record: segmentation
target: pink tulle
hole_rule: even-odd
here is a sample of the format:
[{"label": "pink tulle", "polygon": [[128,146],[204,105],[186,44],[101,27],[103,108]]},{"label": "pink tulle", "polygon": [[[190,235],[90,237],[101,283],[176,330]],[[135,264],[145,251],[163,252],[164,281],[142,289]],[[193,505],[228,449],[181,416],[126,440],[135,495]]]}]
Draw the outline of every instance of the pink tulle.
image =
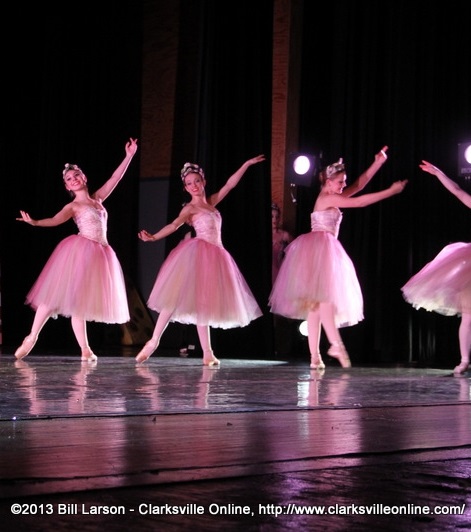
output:
[{"label": "pink tulle", "polygon": [[305,320],[310,310],[315,309],[319,302],[332,302],[335,307],[335,320],[338,327],[354,325],[363,319],[363,298],[353,263],[336,237],[328,231],[314,231],[298,236],[286,249],[286,254],[275,282],[269,300],[271,312],[290,318]]},{"label": "pink tulle", "polygon": [[36,309],[43,304],[52,311],[54,316],[61,315],[67,317],[78,317],[88,321],[93,321],[107,323],[124,323],[130,320],[124,277],[120,264],[113,250],[109,245],[105,245],[79,235],[71,235],[63,240],[57,245],[36,281],[27,296],[26,301],[32,308]]},{"label": "pink tulle", "polygon": [[171,321],[188,324],[207,325],[224,329],[242,327],[262,315],[261,311],[250,289],[232,257],[223,247],[198,238],[181,241],[173,250],[162,265],[147,303],[150,308],[158,312],[165,309],[173,313]]},{"label": "pink tulle", "polygon": [[460,315],[464,313],[471,313],[471,243],[458,242],[445,246],[432,261],[427,264],[408,281],[401,289],[405,300],[417,309],[422,308],[428,311],[434,311],[445,316]]}]

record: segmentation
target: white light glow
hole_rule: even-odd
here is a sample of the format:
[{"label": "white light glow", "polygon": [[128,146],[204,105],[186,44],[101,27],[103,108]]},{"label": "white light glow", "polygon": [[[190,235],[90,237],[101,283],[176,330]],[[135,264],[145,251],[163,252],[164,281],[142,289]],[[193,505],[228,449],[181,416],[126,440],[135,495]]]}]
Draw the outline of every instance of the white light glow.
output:
[{"label": "white light glow", "polygon": [[464,153],[464,157],[467,163],[470,164],[471,164],[471,145],[470,145],[465,149]]},{"label": "white light glow", "polygon": [[302,175],[306,174],[309,170],[311,165],[310,161],[308,157],[301,155],[303,156],[299,156],[294,160],[293,165],[294,170],[298,175]]},{"label": "white light glow", "polygon": [[307,321],[303,321],[299,326],[299,330],[302,335],[307,337],[308,335],[308,326]]}]

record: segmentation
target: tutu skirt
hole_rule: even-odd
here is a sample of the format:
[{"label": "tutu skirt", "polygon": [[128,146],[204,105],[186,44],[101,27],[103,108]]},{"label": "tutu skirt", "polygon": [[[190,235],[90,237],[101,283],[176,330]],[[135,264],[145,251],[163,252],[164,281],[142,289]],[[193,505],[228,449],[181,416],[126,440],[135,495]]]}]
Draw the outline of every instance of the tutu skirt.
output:
[{"label": "tutu skirt", "polygon": [[411,278],[401,289],[405,300],[417,309],[422,308],[428,311],[434,311],[445,316],[460,315],[464,313],[471,313],[471,243],[458,242],[445,246],[436,257]]},{"label": "tutu skirt", "polygon": [[272,313],[295,319],[306,320],[309,310],[315,310],[320,302],[330,302],[334,304],[335,310],[335,320],[337,327],[354,325],[363,319],[363,299],[361,290],[354,266],[342,245],[334,235],[326,231],[313,231],[297,237],[286,249],[286,253],[269,298],[269,304]]},{"label": "tutu skirt", "polygon": [[80,235],[71,235],[60,242],[54,250],[27,296],[26,303],[36,310],[40,305],[44,305],[52,311],[54,316],[77,317],[85,320],[106,323],[124,323],[130,320],[124,277],[121,266],[113,249],[108,245],[104,245]]},{"label": "tutu skirt", "polygon": [[164,310],[172,312],[171,321],[186,324],[207,325],[224,329],[246,326],[249,322],[263,315],[251,291],[231,255],[222,247],[198,238],[192,238],[181,242],[172,250],[162,265],[147,303],[148,307],[157,312]]}]

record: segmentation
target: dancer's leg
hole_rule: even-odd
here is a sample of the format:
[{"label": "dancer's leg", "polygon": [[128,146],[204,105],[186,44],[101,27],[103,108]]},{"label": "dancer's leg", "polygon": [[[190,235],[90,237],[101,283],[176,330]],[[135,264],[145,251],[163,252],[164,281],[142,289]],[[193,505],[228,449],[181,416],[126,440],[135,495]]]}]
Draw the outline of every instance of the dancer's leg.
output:
[{"label": "dancer's leg", "polygon": [[463,313],[461,319],[459,330],[459,341],[461,360],[460,364],[454,368],[454,373],[457,374],[465,373],[469,366],[469,358],[471,346],[471,313]]},{"label": "dancer's leg", "polygon": [[161,336],[169,324],[172,312],[164,310],[162,310],[159,314],[153,333],[152,338],[147,342],[139,353],[136,357],[136,361],[139,363],[146,361],[152,354],[157,348],[159,344]]},{"label": "dancer's leg", "polygon": [[33,348],[37,340],[38,336],[42,329],[45,324],[52,314],[50,309],[45,307],[44,305],[40,305],[36,311],[31,330],[30,334],[24,339],[22,345],[16,350],[15,355],[16,359],[21,359],[27,356]]},{"label": "dancer's leg", "polygon": [[81,349],[81,356],[82,360],[95,361],[97,360],[97,356],[93,352],[90,347],[88,343],[87,324],[85,320],[81,318],[73,317],[72,316],[71,321],[72,328],[77,341]]},{"label": "dancer's leg", "polygon": [[308,342],[311,358],[310,368],[314,369],[324,369],[325,365],[321,357],[320,350],[320,338],[321,332],[320,313],[319,306],[316,309],[309,312],[307,317],[308,335]]},{"label": "dancer's leg", "polygon": [[200,342],[203,352],[203,364],[208,366],[219,365],[220,361],[215,357],[211,346],[210,331],[209,326],[205,325],[197,325],[197,331]]},{"label": "dancer's leg", "polygon": [[337,359],[343,367],[351,367],[351,363],[347,352],[343,343],[338,329],[335,323],[335,311],[333,303],[320,303],[319,307],[320,309],[320,320],[331,346],[328,352],[329,355]]}]

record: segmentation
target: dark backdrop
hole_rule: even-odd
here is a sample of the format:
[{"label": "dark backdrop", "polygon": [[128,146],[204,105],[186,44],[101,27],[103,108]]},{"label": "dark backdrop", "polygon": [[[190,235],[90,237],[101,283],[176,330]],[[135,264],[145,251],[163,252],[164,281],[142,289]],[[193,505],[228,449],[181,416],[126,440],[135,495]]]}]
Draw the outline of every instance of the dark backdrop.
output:
[{"label": "dark backdrop", "polygon": [[[450,241],[469,240],[469,211],[417,165],[426,158],[456,178],[458,142],[470,139],[470,76],[467,26],[471,9],[468,4],[393,1],[377,3],[334,0],[320,10],[317,2],[305,2],[303,19],[299,149],[322,152],[325,163],[344,156],[351,180],[370,164],[375,153],[385,144],[389,146],[389,160],[365,191],[386,187],[393,180],[407,178],[411,181],[403,194],[377,205],[345,212],[339,237],[356,264],[365,299],[365,322],[342,331],[354,362],[413,362],[449,366],[458,360],[457,319],[414,310],[401,299],[400,286]],[[140,124],[142,25],[141,2],[133,2],[132,6],[116,4],[106,14],[84,1],[79,7],[51,8],[44,6],[13,16],[15,38],[8,45],[5,110],[4,175],[2,182],[2,303],[4,344],[15,344],[28,332],[33,313],[23,305],[24,297],[59,239],[75,230],[73,223],[54,229],[33,228],[13,221],[19,209],[28,210],[34,218],[53,215],[67,200],[60,177],[65,161],[81,165],[92,183],[101,184],[121,159],[126,138],[139,135]],[[172,175],[177,177],[182,163],[193,158],[205,167],[209,193],[221,184],[243,161],[263,151],[270,158],[271,127],[272,1],[226,3],[205,0],[182,2]],[[244,330],[214,332],[215,343],[231,354],[242,347],[253,356],[271,356],[271,320],[265,308],[270,286],[270,163],[251,168],[238,187],[221,205],[224,243],[241,268],[266,315]],[[137,158],[107,204],[110,216],[109,239],[130,278],[135,277],[139,170]],[[67,319],[46,327],[40,340],[44,347],[73,342]],[[309,214],[317,190],[301,189],[297,209],[297,233],[309,230]],[[172,181],[168,201],[169,218],[177,214],[183,199],[179,180]]]}]

